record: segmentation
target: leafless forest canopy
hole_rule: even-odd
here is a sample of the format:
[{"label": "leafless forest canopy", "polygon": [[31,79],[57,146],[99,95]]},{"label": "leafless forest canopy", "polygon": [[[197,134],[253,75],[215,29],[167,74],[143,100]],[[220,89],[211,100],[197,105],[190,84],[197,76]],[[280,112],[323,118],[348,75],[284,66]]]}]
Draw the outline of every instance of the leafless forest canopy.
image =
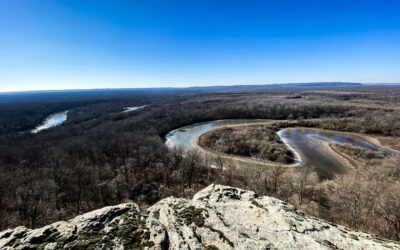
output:
[{"label": "leafless forest canopy", "polygon": [[[183,157],[179,148],[170,152],[164,144],[164,135],[175,128],[195,123],[219,119],[242,118],[289,119],[300,125],[342,131],[360,132],[375,136],[391,146],[398,147],[400,135],[400,87],[367,86],[334,88],[244,89],[233,91],[226,90],[146,91],[112,91],[49,93],[36,93],[0,96],[0,229],[22,225],[36,227],[56,221],[68,219],[78,214],[104,206],[130,201],[145,205],[150,205],[167,196],[189,197],[198,190],[212,183],[226,184],[253,190],[262,195],[272,196],[285,200],[318,217],[395,240],[400,240],[400,159],[379,156],[356,147],[334,145],[336,151],[355,162],[349,173],[327,180],[320,180],[311,168],[288,169],[251,167],[244,169],[233,166],[224,166],[225,170],[210,168],[196,152],[190,152]],[[286,161],[287,150],[274,137],[255,146],[258,151],[242,153],[238,143],[264,135],[262,130],[259,135],[244,135],[232,137],[235,147],[229,148],[236,154],[258,154],[263,158],[275,161]],[[26,132],[38,124],[49,114],[70,109],[67,122],[61,126],[34,135]],[[121,114],[125,106],[150,105],[140,110]],[[322,118],[311,122],[308,118]],[[280,154],[268,154],[271,150]]]},{"label": "leafless forest canopy", "polygon": [[207,149],[213,150],[215,152],[231,155],[241,156],[253,158],[259,160],[265,160],[280,163],[294,163],[294,155],[280,139],[276,132],[276,128],[269,126],[257,126],[243,126],[235,128],[225,128],[212,130],[199,137],[199,145]]}]

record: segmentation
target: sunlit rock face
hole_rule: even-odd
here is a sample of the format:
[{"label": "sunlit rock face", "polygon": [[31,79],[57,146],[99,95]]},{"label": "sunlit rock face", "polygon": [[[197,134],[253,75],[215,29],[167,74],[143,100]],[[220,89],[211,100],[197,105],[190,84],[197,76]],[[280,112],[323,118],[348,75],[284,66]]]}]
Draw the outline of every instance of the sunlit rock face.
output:
[{"label": "sunlit rock face", "polygon": [[57,222],[42,228],[32,230],[22,227],[0,232],[0,249],[400,249],[400,244],[395,242],[378,238],[337,225],[306,215],[289,204],[271,197],[260,197],[253,192],[231,187],[218,185],[211,185],[195,195],[192,200],[171,197],[164,199],[147,209],[141,209],[133,203],[103,208],[77,217],[67,222]]}]

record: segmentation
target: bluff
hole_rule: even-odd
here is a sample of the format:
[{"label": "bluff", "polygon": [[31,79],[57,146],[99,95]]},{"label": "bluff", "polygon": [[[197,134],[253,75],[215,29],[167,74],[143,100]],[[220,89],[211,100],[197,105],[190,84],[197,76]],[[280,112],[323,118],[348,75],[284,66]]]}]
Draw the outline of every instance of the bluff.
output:
[{"label": "bluff", "polygon": [[222,249],[400,249],[400,243],[382,239],[368,234],[352,230],[305,214],[289,204],[277,199],[269,197],[260,197],[254,192],[226,186],[216,185],[211,185],[195,195],[192,200],[171,197],[164,199],[147,209],[140,209],[135,203],[130,203],[107,207],[84,214],[69,221],[57,222],[38,229],[30,229],[23,227],[18,227],[0,232],[0,249],[207,249],[211,250]]}]

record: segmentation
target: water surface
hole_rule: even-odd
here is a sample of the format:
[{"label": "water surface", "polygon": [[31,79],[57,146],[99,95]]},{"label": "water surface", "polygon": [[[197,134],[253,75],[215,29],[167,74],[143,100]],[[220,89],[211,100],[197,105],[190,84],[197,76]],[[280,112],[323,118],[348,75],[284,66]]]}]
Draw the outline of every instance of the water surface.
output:
[{"label": "water surface", "polygon": [[385,149],[372,143],[363,137],[352,134],[340,132],[305,128],[287,128],[279,131],[278,134],[283,142],[291,149],[294,150],[297,159],[296,160],[307,166],[312,166],[321,177],[331,177],[337,173],[344,173],[348,168],[329,150],[324,142],[342,144],[348,144],[359,147],[376,152],[385,153]]},{"label": "water surface", "polygon": [[67,117],[68,111],[64,111],[62,112],[56,113],[51,115],[48,117],[39,125],[34,129],[30,132],[33,133],[37,133],[44,130],[61,125],[63,123],[67,120]]},{"label": "water surface", "polygon": [[[344,172],[348,169],[341,160],[326,147],[326,142],[344,144],[349,144],[370,150],[376,152],[384,153],[389,151],[379,146],[374,144],[363,137],[348,133],[332,131],[304,128],[286,128],[279,131],[278,134],[281,139],[294,153],[296,158],[296,162],[293,166],[299,165],[304,166],[312,166],[321,178],[332,178],[335,174]],[[196,144],[196,139],[202,134],[206,132],[219,127],[260,123],[268,121],[266,120],[221,120],[195,124],[177,129],[172,131],[166,135],[166,145],[170,148],[179,147],[185,150],[194,149],[198,148]]]},{"label": "water surface", "polygon": [[122,110],[123,113],[134,111],[145,108],[146,107],[150,105],[143,105],[141,106],[125,107],[123,112]]},{"label": "water surface", "polygon": [[256,123],[268,121],[267,120],[257,119],[248,120],[246,119],[233,119],[229,120],[221,120],[199,123],[187,126],[174,130],[170,132],[166,135],[166,143],[169,148],[179,147],[187,150],[196,148],[196,144],[195,139],[202,134],[213,129],[220,127],[232,125],[237,125],[251,123]]}]

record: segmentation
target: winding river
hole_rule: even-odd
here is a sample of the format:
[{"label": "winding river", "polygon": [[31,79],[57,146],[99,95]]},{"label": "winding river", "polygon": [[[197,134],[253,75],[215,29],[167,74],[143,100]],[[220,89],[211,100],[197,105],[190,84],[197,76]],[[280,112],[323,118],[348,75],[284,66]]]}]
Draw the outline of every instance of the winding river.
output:
[{"label": "winding river", "polygon": [[64,111],[62,112],[56,113],[51,115],[44,120],[40,125],[38,125],[35,129],[31,130],[31,133],[35,133],[34,134],[47,129],[58,126],[65,122],[67,119],[67,117],[68,111]]},{"label": "winding river", "polygon": [[319,175],[323,177],[331,177],[337,173],[344,173],[347,168],[343,162],[344,161],[338,158],[327,145],[327,143],[349,144],[373,151],[382,153],[386,152],[386,149],[374,144],[365,138],[353,134],[347,133],[317,129],[303,128],[287,128],[279,131],[278,134],[283,142],[292,150],[294,151],[297,159],[302,165],[314,167]]},{"label": "winding river", "polygon": [[[327,145],[327,143],[349,144],[377,152],[387,152],[388,150],[373,143],[365,137],[349,133],[307,128],[287,128],[279,130],[278,134],[281,139],[294,153],[297,161],[291,165],[282,165],[285,166],[312,166],[321,177],[326,178],[331,178],[334,174],[343,173],[347,170],[345,164]],[[170,148],[179,147],[185,150],[193,149],[197,149],[208,155],[212,155],[214,153],[201,148],[197,144],[197,138],[202,134],[213,129],[221,127],[228,127],[255,124],[266,124],[276,122],[265,120],[221,120],[195,124],[177,129],[172,131],[166,135],[166,145]],[[235,159],[243,163],[252,164],[260,164],[257,160],[234,156]],[[262,163],[262,165],[280,165],[273,163]]]}]

